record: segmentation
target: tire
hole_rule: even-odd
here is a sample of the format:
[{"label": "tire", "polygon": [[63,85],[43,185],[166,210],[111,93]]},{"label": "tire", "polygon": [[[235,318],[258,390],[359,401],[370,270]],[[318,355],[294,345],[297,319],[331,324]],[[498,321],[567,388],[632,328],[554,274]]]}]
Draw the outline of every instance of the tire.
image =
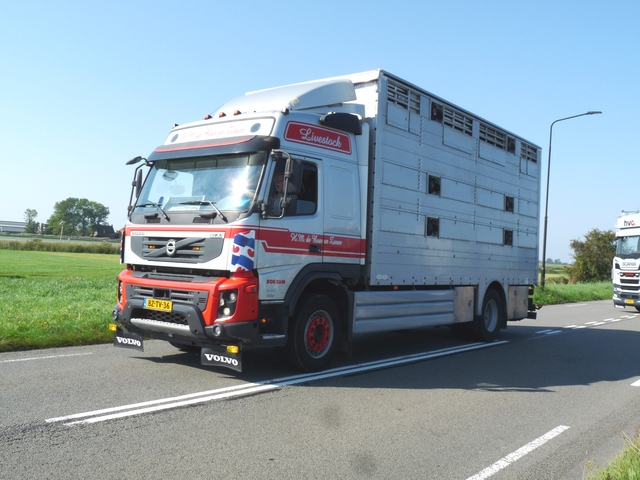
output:
[{"label": "tire", "polygon": [[293,367],[304,372],[318,371],[326,368],[334,357],[338,343],[340,322],[338,309],[334,302],[326,295],[313,295],[300,300],[299,307],[290,324],[287,348],[288,359]]},{"label": "tire", "polygon": [[485,342],[492,342],[497,338],[505,313],[503,302],[501,297],[495,289],[489,289],[486,293],[483,302],[481,315],[475,318],[474,322],[476,333],[480,339]]}]

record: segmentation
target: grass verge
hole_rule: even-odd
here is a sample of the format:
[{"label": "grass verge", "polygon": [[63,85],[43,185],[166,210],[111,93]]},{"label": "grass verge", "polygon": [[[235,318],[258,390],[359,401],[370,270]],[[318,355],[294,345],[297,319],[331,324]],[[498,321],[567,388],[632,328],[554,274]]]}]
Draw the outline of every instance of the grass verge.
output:
[{"label": "grass verge", "polygon": [[111,311],[115,302],[117,275],[122,268],[116,255],[10,250],[0,249],[0,303],[3,307],[0,311],[0,352],[9,351],[103,343],[111,341],[113,335],[106,329],[111,320]]},{"label": "grass verge", "polygon": [[632,439],[624,435],[625,442],[628,446],[605,468],[601,469],[597,467],[592,468],[596,471],[589,476],[589,480],[640,480],[640,437],[638,434]]},{"label": "grass verge", "polygon": [[575,284],[547,283],[544,290],[539,287],[535,289],[534,296],[534,303],[537,305],[550,305],[610,299],[612,298],[613,288],[611,282],[596,282],[598,283]]}]

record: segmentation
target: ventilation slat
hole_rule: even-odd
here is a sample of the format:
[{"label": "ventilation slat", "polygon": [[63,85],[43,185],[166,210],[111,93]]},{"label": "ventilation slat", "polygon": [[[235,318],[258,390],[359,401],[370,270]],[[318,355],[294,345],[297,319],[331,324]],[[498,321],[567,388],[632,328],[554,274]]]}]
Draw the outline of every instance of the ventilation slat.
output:
[{"label": "ventilation slat", "polygon": [[388,102],[395,104],[415,113],[420,113],[420,97],[419,93],[409,88],[388,80],[387,93]]},{"label": "ventilation slat", "polygon": [[472,136],[473,128],[473,118],[461,112],[455,110],[445,105],[444,110],[444,116],[443,121],[444,125],[448,126],[467,135]]}]

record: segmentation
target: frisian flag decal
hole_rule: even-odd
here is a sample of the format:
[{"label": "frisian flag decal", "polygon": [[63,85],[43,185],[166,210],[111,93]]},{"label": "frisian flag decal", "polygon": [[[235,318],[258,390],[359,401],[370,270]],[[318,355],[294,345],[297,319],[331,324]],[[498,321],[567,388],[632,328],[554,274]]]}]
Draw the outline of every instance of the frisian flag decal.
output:
[{"label": "frisian flag decal", "polygon": [[236,234],[234,237],[232,249],[232,256],[231,263],[237,267],[235,271],[248,271],[254,269],[255,243],[255,230]]}]

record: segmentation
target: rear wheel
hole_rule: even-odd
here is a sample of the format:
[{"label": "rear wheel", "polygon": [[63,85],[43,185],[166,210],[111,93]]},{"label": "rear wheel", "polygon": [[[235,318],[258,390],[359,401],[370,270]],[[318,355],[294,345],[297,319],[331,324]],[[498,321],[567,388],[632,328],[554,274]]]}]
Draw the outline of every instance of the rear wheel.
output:
[{"label": "rear wheel", "polygon": [[481,315],[475,319],[474,323],[476,332],[482,341],[491,342],[497,338],[504,314],[504,307],[502,299],[496,290],[491,289],[486,292],[483,302]]},{"label": "rear wheel", "polygon": [[302,300],[290,326],[287,348],[288,357],[291,363],[295,368],[305,372],[317,371],[327,367],[335,354],[339,333],[339,310],[333,301],[325,295],[314,295]]}]

